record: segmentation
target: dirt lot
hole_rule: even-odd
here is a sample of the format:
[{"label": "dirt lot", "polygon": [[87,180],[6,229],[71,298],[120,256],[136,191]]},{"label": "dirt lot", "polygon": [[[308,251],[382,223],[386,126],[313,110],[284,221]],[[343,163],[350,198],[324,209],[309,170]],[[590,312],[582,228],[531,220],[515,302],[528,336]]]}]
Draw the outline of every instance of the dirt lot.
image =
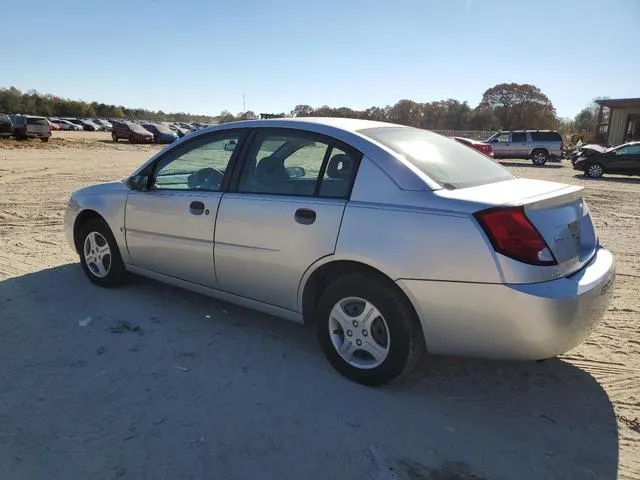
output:
[{"label": "dirt lot", "polygon": [[594,182],[579,178],[566,164],[536,168],[526,162],[509,162],[508,167],[518,175],[583,185],[603,243],[616,254],[619,271],[613,306],[589,340],[563,357],[541,363],[494,362],[447,358],[429,359],[421,375],[389,387],[372,390],[352,383],[334,373],[316,346],[312,335],[301,326],[136,277],[120,290],[102,290],[86,281],[62,233],[63,210],[71,191],[86,184],[123,178],[159,147],[112,144],[107,133],[57,132],[49,143],[0,141],[0,479],[75,479],[286,478],[377,479],[566,478],[587,479],[640,478],[640,194],[640,178],[609,177]]}]

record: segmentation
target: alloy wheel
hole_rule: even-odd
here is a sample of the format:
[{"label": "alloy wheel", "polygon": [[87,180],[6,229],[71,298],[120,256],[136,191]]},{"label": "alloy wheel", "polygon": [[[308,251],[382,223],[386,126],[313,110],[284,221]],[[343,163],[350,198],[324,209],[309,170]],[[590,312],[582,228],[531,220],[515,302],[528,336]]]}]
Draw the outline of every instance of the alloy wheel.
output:
[{"label": "alloy wheel", "polygon": [[604,172],[602,166],[598,164],[593,164],[588,167],[587,172],[588,176],[592,177],[593,178],[598,178],[602,176]]},{"label": "alloy wheel", "polygon": [[111,267],[111,251],[108,243],[102,234],[94,231],[87,235],[84,242],[83,251],[84,259],[90,272],[96,277],[103,278],[107,276]]},{"label": "alloy wheel", "polygon": [[328,324],[331,341],[336,351],[345,362],[354,367],[362,369],[369,369],[376,368],[384,362],[389,353],[391,339],[387,322],[375,305],[367,300],[357,297],[349,297],[341,300],[335,304],[330,313],[330,318]]}]

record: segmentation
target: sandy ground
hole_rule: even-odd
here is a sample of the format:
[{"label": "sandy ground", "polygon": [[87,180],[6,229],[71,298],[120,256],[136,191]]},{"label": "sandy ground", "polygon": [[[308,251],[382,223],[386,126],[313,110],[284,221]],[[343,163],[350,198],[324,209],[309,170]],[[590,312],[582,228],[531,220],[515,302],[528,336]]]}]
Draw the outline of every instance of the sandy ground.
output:
[{"label": "sandy ground", "polygon": [[70,193],[80,186],[124,177],[159,147],[111,143],[107,133],[57,132],[50,143],[0,141],[0,479],[103,479],[282,478],[381,479],[566,478],[587,479],[640,478],[640,178],[609,177],[595,182],[579,178],[568,165],[536,168],[526,162],[508,162],[508,167],[518,175],[583,185],[603,243],[616,254],[619,270],[613,306],[588,341],[561,358],[541,363],[494,362],[448,358],[428,358],[422,374],[385,388],[371,389],[351,383],[332,371],[304,327],[137,277],[122,288],[108,291],[91,285],[82,275],[76,256],[65,243],[62,227],[63,210]]}]

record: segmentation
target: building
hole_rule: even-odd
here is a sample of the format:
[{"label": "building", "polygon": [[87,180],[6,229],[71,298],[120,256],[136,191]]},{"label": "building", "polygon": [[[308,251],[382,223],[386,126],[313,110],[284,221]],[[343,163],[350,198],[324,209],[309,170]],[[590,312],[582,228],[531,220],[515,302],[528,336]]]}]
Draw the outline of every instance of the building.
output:
[{"label": "building", "polygon": [[640,140],[640,98],[628,98],[624,99],[611,99],[595,100],[600,107],[598,112],[595,133],[596,137],[613,146],[617,146],[630,140]]}]

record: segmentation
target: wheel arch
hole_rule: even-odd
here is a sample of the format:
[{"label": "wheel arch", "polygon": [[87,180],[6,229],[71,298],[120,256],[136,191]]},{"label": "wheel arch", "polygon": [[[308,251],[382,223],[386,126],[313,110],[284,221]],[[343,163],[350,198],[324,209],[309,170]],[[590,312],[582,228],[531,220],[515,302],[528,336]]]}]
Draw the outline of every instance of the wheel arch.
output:
[{"label": "wheel arch", "polygon": [[81,249],[79,234],[83,226],[87,223],[92,220],[98,220],[104,222],[108,227],[108,223],[104,217],[96,211],[92,209],[85,209],[80,212],[76,217],[73,228],[73,235],[74,245],[76,252],[80,253]]},{"label": "wheel arch", "polygon": [[530,156],[531,158],[537,151],[541,151],[543,152],[549,157],[551,156],[549,148],[545,147],[535,147],[531,149]]},{"label": "wheel arch", "polygon": [[317,261],[306,271],[300,284],[298,295],[298,307],[306,324],[313,323],[313,312],[322,293],[334,278],[353,273],[366,273],[379,278],[388,283],[390,287],[400,293],[418,316],[412,301],[394,280],[396,276],[391,272],[386,271],[379,265],[366,259],[330,256]]}]

